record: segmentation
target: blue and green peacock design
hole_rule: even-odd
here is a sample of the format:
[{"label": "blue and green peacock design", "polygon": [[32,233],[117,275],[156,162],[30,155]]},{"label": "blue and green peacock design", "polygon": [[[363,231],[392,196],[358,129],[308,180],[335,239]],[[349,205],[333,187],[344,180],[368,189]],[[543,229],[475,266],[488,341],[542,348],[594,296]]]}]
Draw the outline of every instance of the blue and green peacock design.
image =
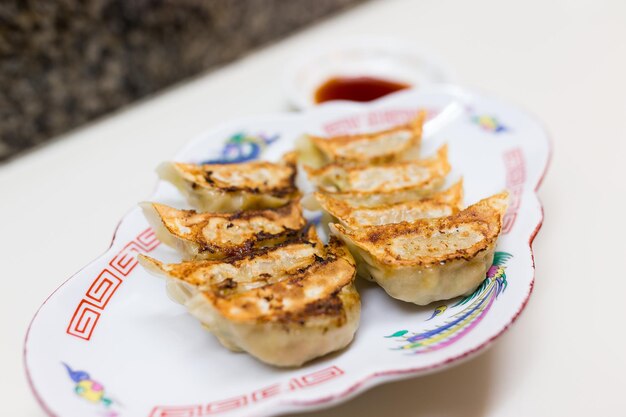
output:
[{"label": "blue and green peacock design", "polygon": [[278,140],[280,136],[276,134],[271,136],[261,133],[256,135],[248,134],[244,132],[238,132],[229,137],[225,143],[218,158],[210,160],[202,161],[203,164],[218,164],[238,163],[252,161],[258,159],[266,148],[271,144]]},{"label": "blue and green peacock design", "polygon": [[429,321],[442,314],[447,310],[462,307],[460,311],[453,314],[442,324],[429,330],[417,333],[406,330],[400,330],[386,337],[399,341],[401,345],[393,349],[418,354],[439,350],[454,343],[472,331],[486,315],[499,295],[506,290],[508,284],[505,271],[507,262],[513,256],[506,252],[495,252],[492,266],[488,269],[485,279],[472,294],[463,298],[450,307],[443,305],[438,306],[426,321]]}]

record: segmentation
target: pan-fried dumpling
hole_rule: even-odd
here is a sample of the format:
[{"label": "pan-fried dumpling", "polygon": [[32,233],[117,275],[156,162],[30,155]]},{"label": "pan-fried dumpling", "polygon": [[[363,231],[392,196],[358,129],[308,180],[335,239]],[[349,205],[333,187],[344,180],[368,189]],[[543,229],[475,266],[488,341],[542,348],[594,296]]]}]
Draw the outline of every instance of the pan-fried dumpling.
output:
[{"label": "pan-fried dumpling", "polygon": [[447,299],[471,293],[482,281],[492,262],[497,239],[501,230],[502,218],[506,210],[508,193],[504,192],[483,200],[452,216],[434,219],[424,219],[413,222],[368,227],[358,230],[349,229],[339,224],[330,224],[331,232],[345,241],[359,262],[359,275],[377,282],[393,298],[422,305],[438,300]]},{"label": "pan-fried dumpling", "polygon": [[218,212],[226,212],[240,210],[281,207],[299,195],[295,182],[297,170],[294,160],[290,158],[280,163],[275,163],[260,161],[232,164],[210,164],[200,165],[171,162],[167,162],[160,165],[157,171],[161,179],[172,182],[187,199],[192,206],[203,211]]},{"label": "pan-fried dumpling", "polygon": [[463,193],[463,183],[459,181],[447,190],[436,193],[425,199],[383,205],[375,207],[355,207],[345,201],[333,198],[331,194],[315,193],[315,197],[324,210],[344,226],[355,229],[364,227],[406,222],[412,222],[418,219],[444,217],[457,213],[461,208]]},{"label": "pan-fried dumpling", "polygon": [[360,164],[367,163],[376,164],[402,160],[418,159],[419,155],[425,112],[420,112],[417,117],[408,123],[385,130],[371,133],[331,137],[326,138],[309,135],[303,136],[297,143],[299,157],[301,162],[314,168],[319,168],[329,163],[350,164]]},{"label": "pan-fried dumpling", "polygon": [[148,220],[160,241],[178,250],[185,259],[218,259],[246,252],[292,239],[300,234],[307,221],[303,217],[299,201],[293,200],[289,204],[275,209],[251,210],[233,213],[198,213],[192,210],[180,210],[157,203],[142,203],[141,205]]},{"label": "pan-fried dumpling", "polygon": [[379,165],[369,165],[347,166],[336,164],[330,164],[320,169],[316,170],[305,167],[312,182],[322,191],[340,195],[346,193],[365,195],[370,195],[374,194],[387,195],[394,193],[410,192],[415,193],[418,189],[422,196],[432,193],[443,184],[445,177],[450,170],[450,166],[447,156],[447,146],[443,145],[433,158],[414,161],[395,162]]},{"label": "pan-fried dumpling", "polygon": [[[318,192],[334,199],[342,201],[353,207],[368,208],[377,207],[385,205],[414,201],[428,198],[437,192],[437,187],[425,189],[418,185],[401,191],[381,193],[357,192],[344,192],[334,193]],[[305,195],[303,202],[304,207],[311,210],[318,210],[321,208],[315,199]]]},{"label": "pan-fried dumpling", "polygon": [[177,298],[226,347],[235,351],[245,351],[262,361],[277,366],[298,366],[315,358],[343,348],[350,343],[359,324],[360,312],[360,298],[354,286],[355,269],[354,261],[342,243],[334,238],[319,256],[317,247],[293,244],[287,245],[232,261],[199,261],[176,265],[166,265],[141,255],[141,263],[151,271],[185,283],[187,292]]},{"label": "pan-fried dumpling", "polygon": [[[310,228],[306,235],[297,240],[286,242],[273,247],[268,247],[253,253],[249,253],[223,260],[200,260],[188,261],[177,264],[164,264],[157,260],[144,255],[139,255],[140,263],[148,270],[158,275],[163,275],[167,277],[167,288],[168,294],[172,299],[181,304],[185,304],[195,291],[192,287],[199,289],[214,288],[227,289],[237,285],[239,289],[245,288],[254,288],[278,281],[308,266],[324,254],[324,246],[318,238],[314,228]],[[277,264],[281,264],[281,270],[276,269]]]}]

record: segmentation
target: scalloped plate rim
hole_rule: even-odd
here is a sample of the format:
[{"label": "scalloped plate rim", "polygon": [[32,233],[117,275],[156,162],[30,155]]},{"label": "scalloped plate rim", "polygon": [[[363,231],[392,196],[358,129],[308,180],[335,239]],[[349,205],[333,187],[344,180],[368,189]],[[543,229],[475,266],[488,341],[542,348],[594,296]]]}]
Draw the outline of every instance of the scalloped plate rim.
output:
[{"label": "scalloped plate rim", "polygon": [[[527,292],[519,308],[506,324],[481,344],[458,355],[449,357],[436,364],[419,367],[400,368],[371,373],[352,382],[349,387],[337,393],[312,400],[279,400],[261,405],[256,410],[252,410],[250,415],[261,416],[272,416],[317,410],[332,407],[355,397],[376,386],[386,383],[434,373],[459,364],[471,359],[486,350],[515,323],[527,305],[534,288],[536,268],[532,243],[543,225],[544,217],[544,207],[537,193],[548,171],[553,155],[553,142],[549,131],[541,120],[517,104],[506,100],[505,102],[537,123],[545,134],[547,153],[544,167],[533,189],[533,196],[538,204],[539,214],[538,222],[529,237],[528,242],[532,263],[532,275]],[[334,108],[353,111],[364,110],[375,104],[380,105],[399,95],[415,94],[414,89],[395,93],[369,103],[358,103],[347,101],[328,102],[300,112],[275,112],[230,119],[204,130],[192,138],[176,152],[174,159],[185,153],[185,151],[204,138],[212,131],[249,120],[256,120],[278,118],[298,118],[305,114],[322,112]],[[32,326],[44,305],[65,285],[87,268],[109,253],[114,246],[120,228],[124,221],[138,206],[129,209],[119,221],[116,226],[108,248],[61,283],[40,305],[29,323],[24,339],[22,357],[28,384],[36,400],[48,416],[60,417],[51,411],[36,389],[29,370],[27,355],[29,337]],[[433,86],[438,90],[471,97],[477,95],[487,98],[494,98],[494,96],[483,92],[450,84]],[[157,181],[150,195],[155,194],[161,181]],[[273,410],[266,410],[271,405]]]}]

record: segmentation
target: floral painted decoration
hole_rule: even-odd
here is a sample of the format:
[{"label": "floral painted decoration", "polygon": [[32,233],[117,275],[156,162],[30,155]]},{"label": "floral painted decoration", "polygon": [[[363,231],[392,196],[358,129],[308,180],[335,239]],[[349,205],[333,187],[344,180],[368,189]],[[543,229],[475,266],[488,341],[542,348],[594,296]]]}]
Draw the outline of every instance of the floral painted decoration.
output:
[{"label": "floral painted decoration", "polygon": [[118,413],[110,409],[115,402],[106,394],[104,386],[91,378],[87,372],[78,370],[73,370],[67,363],[62,363],[66,369],[69,376],[75,384],[74,389],[75,393],[82,398],[94,404],[101,404],[104,410],[99,414],[104,417],[117,417]]},{"label": "floral painted decoration", "polygon": [[476,124],[486,131],[494,133],[500,133],[508,131],[509,129],[499,121],[496,117],[488,115],[476,115],[471,117],[472,122]]}]

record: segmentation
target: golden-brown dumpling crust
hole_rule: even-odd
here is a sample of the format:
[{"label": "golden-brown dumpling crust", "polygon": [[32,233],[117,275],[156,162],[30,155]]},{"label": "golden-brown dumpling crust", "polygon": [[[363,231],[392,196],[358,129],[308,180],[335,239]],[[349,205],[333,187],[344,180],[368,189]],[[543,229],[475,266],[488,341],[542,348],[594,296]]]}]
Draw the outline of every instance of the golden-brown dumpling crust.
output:
[{"label": "golden-brown dumpling crust", "polygon": [[394,127],[386,130],[370,133],[330,137],[319,137],[311,135],[306,135],[298,145],[302,162],[314,168],[319,168],[328,163],[351,164],[361,164],[366,163],[377,164],[403,160],[418,159],[421,141],[423,125],[425,118],[425,112],[420,112],[413,120],[406,124]]},{"label": "golden-brown dumpling crust", "polygon": [[243,211],[232,213],[199,213],[193,210],[179,210],[159,203],[141,203],[146,217],[162,242],[179,250],[185,259],[217,259],[235,255],[288,240],[297,236],[306,223],[298,200],[294,200],[281,208]]},{"label": "golden-brown dumpling crust", "polygon": [[161,178],[172,183],[186,196],[190,204],[203,211],[222,212],[251,209],[280,207],[299,195],[295,182],[297,170],[293,157],[284,159],[281,163],[275,163],[259,161],[234,164],[213,164],[199,165],[171,162],[161,164],[157,171]]},{"label": "golden-brown dumpling crust", "polygon": [[166,264],[145,255],[140,255],[140,260],[143,266],[158,275],[177,280],[198,288],[200,290],[209,290],[226,294],[235,290],[240,291],[246,288],[253,288],[280,281],[308,267],[325,254],[323,244],[315,236],[315,240],[302,239],[298,241],[286,242],[270,248],[265,248],[256,252],[221,260],[201,260],[187,261],[175,264]]},{"label": "golden-brown dumpling crust", "polygon": [[321,191],[338,194],[347,193],[374,194],[387,194],[419,189],[426,195],[435,191],[443,184],[445,177],[451,169],[447,156],[447,146],[443,145],[435,156],[427,159],[412,161],[396,162],[378,165],[345,166],[338,164],[330,164],[320,169],[313,169],[305,167],[311,180]]},{"label": "golden-brown dumpling crust", "polygon": [[378,283],[393,297],[418,304],[426,304],[436,300],[445,299],[469,293],[482,281],[492,260],[496,242],[501,229],[502,219],[507,205],[508,193],[504,192],[485,199],[452,216],[434,219],[423,219],[412,222],[375,226],[354,230],[347,228],[340,224],[330,224],[331,231],[347,242],[356,259],[361,262],[359,274]]},{"label": "golden-brown dumpling crust", "polygon": [[258,321],[291,322],[305,324],[307,318],[319,316],[333,317],[336,321],[334,325],[341,325],[345,320],[345,312],[338,294],[342,288],[352,283],[355,273],[353,258],[341,243],[335,240],[331,245],[335,245],[336,249],[331,248],[325,257],[318,257],[309,266],[282,280],[258,288],[248,289],[241,291],[208,291],[204,294],[227,319],[238,321],[246,321],[251,320]]},{"label": "golden-brown dumpling crust", "polygon": [[410,222],[424,218],[433,218],[449,216],[458,212],[461,208],[463,193],[463,185],[460,181],[444,191],[438,192],[427,198],[391,204],[386,204],[374,207],[364,207],[354,206],[343,200],[333,198],[332,194],[316,192],[314,196],[325,211],[344,225],[354,229],[362,227],[376,226],[395,223]]},{"label": "golden-brown dumpling crust", "polygon": [[344,348],[353,338],[359,323],[360,311],[360,298],[354,286],[355,269],[354,260],[341,241],[333,237],[327,246],[322,248],[317,244],[291,243],[236,259],[220,261],[197,261],[180,264],[166,265],[145,256],[140,256],[140,262],[150,271],[182,283],[168,287],[173,298],[186,306],[191,313],[230,350],[245,351],[264,362],[279,366],[298,366],[314,358]]},{"label": "golden-brown dumpling crust", "polygon": [[330,193],[355,192],[367,194],[387,193],[396,192],[417,187],[424,189],[434,189],[440,186],[450,170],[450,165],[448,161],[448,147],[444,145],[440,148],[435,157],[415,161],[399,162],[377,165],[344,166],[337,164],[331,164],[317,170],[307,169],[309,177],[320,190]]}]

